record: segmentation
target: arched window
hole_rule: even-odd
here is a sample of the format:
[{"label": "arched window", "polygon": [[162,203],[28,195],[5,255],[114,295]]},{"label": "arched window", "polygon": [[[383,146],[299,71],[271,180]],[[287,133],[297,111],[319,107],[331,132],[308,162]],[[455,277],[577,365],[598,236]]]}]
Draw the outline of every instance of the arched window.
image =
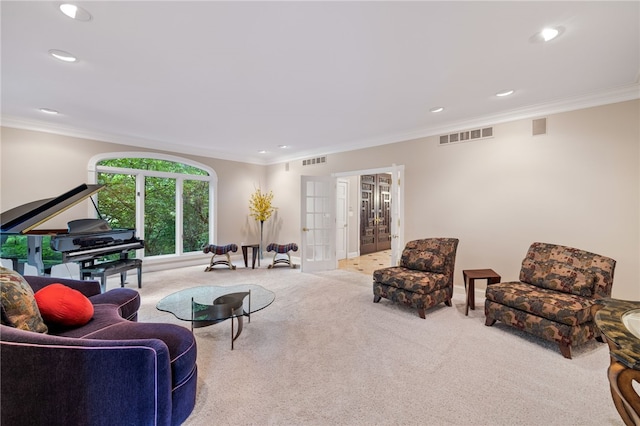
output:
[{"label": "arched window", "polygon": [[104,219],[108,221],[112,228],[135,228],[137,237],[145,240],[144,257],[174,256],[195,252],[200,252],[203,246],[214,240],[215,226],[215,199],[217,179],[214,170],[206,166],[182,158],[150,153],[110,153],[94,157],[89,164],[90,179],[99,184],[104,184],[105,188],[97,194],[97,207]]}]

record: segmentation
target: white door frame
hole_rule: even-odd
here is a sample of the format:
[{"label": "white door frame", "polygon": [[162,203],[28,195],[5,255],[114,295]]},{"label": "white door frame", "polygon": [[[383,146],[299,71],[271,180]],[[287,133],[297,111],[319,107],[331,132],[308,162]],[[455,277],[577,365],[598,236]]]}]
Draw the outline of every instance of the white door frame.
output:
[{"label": "white door frame", "polygon": [[[404,188],[405,184],[404,179],[404,165],[400,165],[392,164],[391,166],[380,168],[367,169],[350,171],[346,172],[333,173],[330,175],[337,178],[342,177],[358,176],[369,174],[388,173],[392,174],[392,186],[391,194],[392,216],[392,225],[391,227],[392,237],[391,241],[392,251],[390,266],[396,266],[399,261],[401,252],[404,247]],[[360,224],[360,214],[358,213],[357,217],[358,221],[357,225],[359,230]],[[359,205],[361,200],[358,200]]]}]

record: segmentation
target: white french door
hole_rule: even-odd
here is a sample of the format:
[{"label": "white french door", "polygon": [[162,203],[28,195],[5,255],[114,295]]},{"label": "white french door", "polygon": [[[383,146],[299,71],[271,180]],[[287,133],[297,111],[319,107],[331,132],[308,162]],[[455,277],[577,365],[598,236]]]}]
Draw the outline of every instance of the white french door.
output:
[{"label": "white french door", "polygon": [[404,203],[404,167],[395,165],[392,165],[391,204],[391,266],[398,266],[401,254],[404,248],[403,223],[404,213],[403,209]]},{"label": "white french door", "polygon": [[335,269],[337,265],[335,244],[336,232],[336,178],[328,176],[301,176],[301,244],[302,248],[301,257],[301,272],[314,272]]},{"label": "white french door", "polygon": [[347,233],[348,229],[348,181],[342,179],[338,179],[336,189],[336,256],[337,260],[344,259],[347,257],[347,253],[348,237]]}]

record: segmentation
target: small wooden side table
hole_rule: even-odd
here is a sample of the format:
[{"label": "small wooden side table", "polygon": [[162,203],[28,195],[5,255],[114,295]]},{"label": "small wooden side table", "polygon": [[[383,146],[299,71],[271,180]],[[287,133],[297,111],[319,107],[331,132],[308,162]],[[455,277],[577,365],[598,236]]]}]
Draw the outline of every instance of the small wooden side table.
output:
[{"label": "small wooden side table", "polygon": [[475,311],[475,288],[474,284],[476,279],[487,279],[487,285],[499,283],[501,279],[501,276],[491,269],[472,269],[470,270],[463,270],[463,275],[466,292],[466,297],[465,316],[468,316],[469,307],[470,308]]},{"label": "small wooden side table", "polygon": [[241,248],[242,250],[244,263],[246,269],[248,266],[248,248],[252,248],[252,269],[256,269],[255,268],[256,259],[260,267],[260,261],[259,252],[260,244],[241,244]]}]

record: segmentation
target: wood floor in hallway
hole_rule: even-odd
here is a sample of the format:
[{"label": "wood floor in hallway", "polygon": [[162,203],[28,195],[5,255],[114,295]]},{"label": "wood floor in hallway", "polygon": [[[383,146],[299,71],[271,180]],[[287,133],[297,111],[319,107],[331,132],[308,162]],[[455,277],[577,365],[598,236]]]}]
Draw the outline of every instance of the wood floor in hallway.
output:
[{"label": "wood floor in hallway", "polygon": [[339,260],[338,265],[339,269],[342,269],[365,274],[372,275],[374,270],[390,266],[391,250],[385,250],[376,252],[353,258]]}]

